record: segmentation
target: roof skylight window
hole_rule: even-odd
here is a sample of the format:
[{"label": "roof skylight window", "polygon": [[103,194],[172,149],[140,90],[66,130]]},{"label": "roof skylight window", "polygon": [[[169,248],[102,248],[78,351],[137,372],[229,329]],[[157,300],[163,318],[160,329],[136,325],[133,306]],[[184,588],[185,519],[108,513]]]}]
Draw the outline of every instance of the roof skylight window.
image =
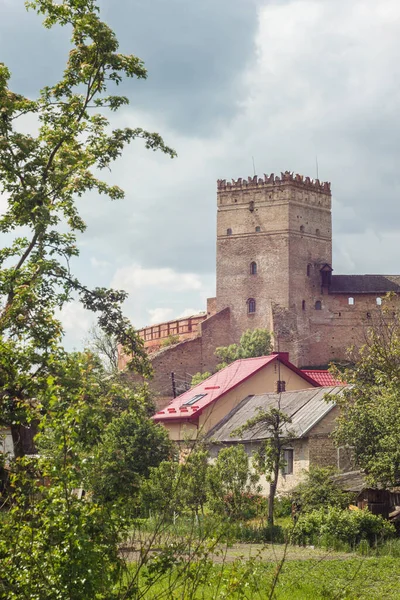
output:
[{"label": "roof skylight window", "polygon": [[190,406],[194,405],[194,404],[208,394],[205,393],[203,394],[199,394],[194,396],[194,397],[183,403],[183,406]]}]

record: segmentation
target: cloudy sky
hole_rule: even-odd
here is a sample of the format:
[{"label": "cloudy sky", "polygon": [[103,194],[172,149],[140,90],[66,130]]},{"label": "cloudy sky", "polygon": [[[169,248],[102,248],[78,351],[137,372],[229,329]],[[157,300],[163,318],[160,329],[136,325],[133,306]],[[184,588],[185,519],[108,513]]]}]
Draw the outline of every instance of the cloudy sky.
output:
[{"label": "cloudy sky", "polygon": [[[148,81],[127,81],[121,91],[130,98],[131,106],[120,113],[114,124],[139,126],[158,131],[179,154],[175,160],[145,150],[139,141],[127,149],[108,178],[126,191],[126,200],[112,203],[103,198],[89,197],[80,206],[89,228],[80,240],[81,254],[74,269],[87,283],[126,289],[130,294],[125,311],[137,327],[205,309],[205,298],[215,294],[215,234],[216,178],[246,177],[253,173],[252,156],[258,174],[290,170],[315,177],[317,155],[320,179],[333,182],[334,273],[400,273],[400,182],[398,170],[400,159],[400,2],[394,0],[169,0],[101,0],[103,18],[115,29],[124,53],[133,53],[144,59],[149,72]],[[25,11],[23,0],[0,0],[0,58],[12,71],[11,87],[15,90],[34,97],[40,87],[58,79],[68,48],[67,31],[42,29],[39,16]],[[70,344],[79,347],[91,317],[72,304],[63,314]]]}]

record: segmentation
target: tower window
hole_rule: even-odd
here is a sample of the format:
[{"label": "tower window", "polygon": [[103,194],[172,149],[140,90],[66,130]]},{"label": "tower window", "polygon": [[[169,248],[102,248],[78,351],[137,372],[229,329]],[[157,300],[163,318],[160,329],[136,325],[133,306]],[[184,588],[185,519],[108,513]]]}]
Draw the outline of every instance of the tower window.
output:
[{"label": "tower window", "polygon": [[376,304],[379,306],[383,305],[382,304],[382,299],[381,297],[377,297],[376,300]]},{"label": "tower window", "polygon": [[311,273],[311,264],[308,264],[307,267],[307,276],[309,277]]},{"label": "tower window", "polygon": [[318,299],[315,303],[315,310],[321,310],[322,308],[322,302],[319,300]]},{"label": "tower window", "polygon": [[305,229],[304,225],[301,225],[300,228],[300,232],[302,232],[302,234],[305,230]]},{"label": "tower window", "polygon": [[232,235],[232,229],[230,228],[228,228],[226,234],[229,235],[227,236]]},{"label": "tower window", "polygon": [[354,306],[355,302],[354,297],[349,297],[348,300],[348,304],[352,306]]},{"label": "tower window", "polygon": [[319,236],[320,234],[320,229],[317,228],[316,231],[316,235]]},{"label": "tower window", "polygon": [[304,299],[302,302],[302,310],[304,311],[306,308],[306,303]]},{"label": "tower window", "polygon": [[253,275],[257,274],[257,263],[253,261],[253,262],[250,263],[250,274]]},{"label": "tower window", "polygon": [[261,231],[261,227],[260,226],[256,226],[255,229],[256,232],[260,232]]},{"label": "tower window", "polygon": [[248,306],[248,313],[251,314],[256,312],[256,303],[255,299],[251,298],[249,298],[247,302]]}]

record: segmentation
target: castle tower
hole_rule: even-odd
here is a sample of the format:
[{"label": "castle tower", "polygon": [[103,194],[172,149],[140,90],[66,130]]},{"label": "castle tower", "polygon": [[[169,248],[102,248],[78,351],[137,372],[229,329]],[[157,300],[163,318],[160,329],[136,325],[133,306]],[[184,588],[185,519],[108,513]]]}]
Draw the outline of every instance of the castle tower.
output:
[{"label": "castle tower", "polygon": [[[310,310],[315,310],[315,303],[322,300],[321,268],[332,263],[331,184],[286,172],[279,177],[273,175],[234,180],[230,184],[223,180],[217,180],[217,311],[229,306],[231,313],[232,341],[237,341],[244,330],[262,327],[275,332],[275,343],[280,337],[281,349],[301,354],[300,341],[308,335]],[[299,362],[299,357],[291,356],[294,362]]]}]

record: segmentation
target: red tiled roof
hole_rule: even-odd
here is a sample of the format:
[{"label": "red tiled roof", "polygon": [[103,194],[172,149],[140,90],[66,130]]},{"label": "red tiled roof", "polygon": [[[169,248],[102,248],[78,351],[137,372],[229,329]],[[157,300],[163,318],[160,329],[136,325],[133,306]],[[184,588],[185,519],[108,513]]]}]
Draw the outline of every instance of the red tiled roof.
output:
[{"label": "red tiled roof", "polygon": [[328,387],[332,386],[345,385],[345,383],[334,378],[328,370],[304,370],[302,371],[321,385],[321,386]]},{"label": "red tiled roof", "polygon": [[[282,352],[256,358],[240,359],[224,368],[176,398],[166,407],[162,410],[158,411],[152,418],[157,421],[174,420],[188,420],[198,417],[204,409],[241,383],[268,364],[278,359],[289,368],[295,372],[310,383],[315,387],[319,387],[319,383],[313,378],[308,376],[306,372],[300,370],[289,362],[287,353]],[[184,404],[191,400],[195,401],[193,405]],[[203,395],[195,400],[195,397]]]}]

